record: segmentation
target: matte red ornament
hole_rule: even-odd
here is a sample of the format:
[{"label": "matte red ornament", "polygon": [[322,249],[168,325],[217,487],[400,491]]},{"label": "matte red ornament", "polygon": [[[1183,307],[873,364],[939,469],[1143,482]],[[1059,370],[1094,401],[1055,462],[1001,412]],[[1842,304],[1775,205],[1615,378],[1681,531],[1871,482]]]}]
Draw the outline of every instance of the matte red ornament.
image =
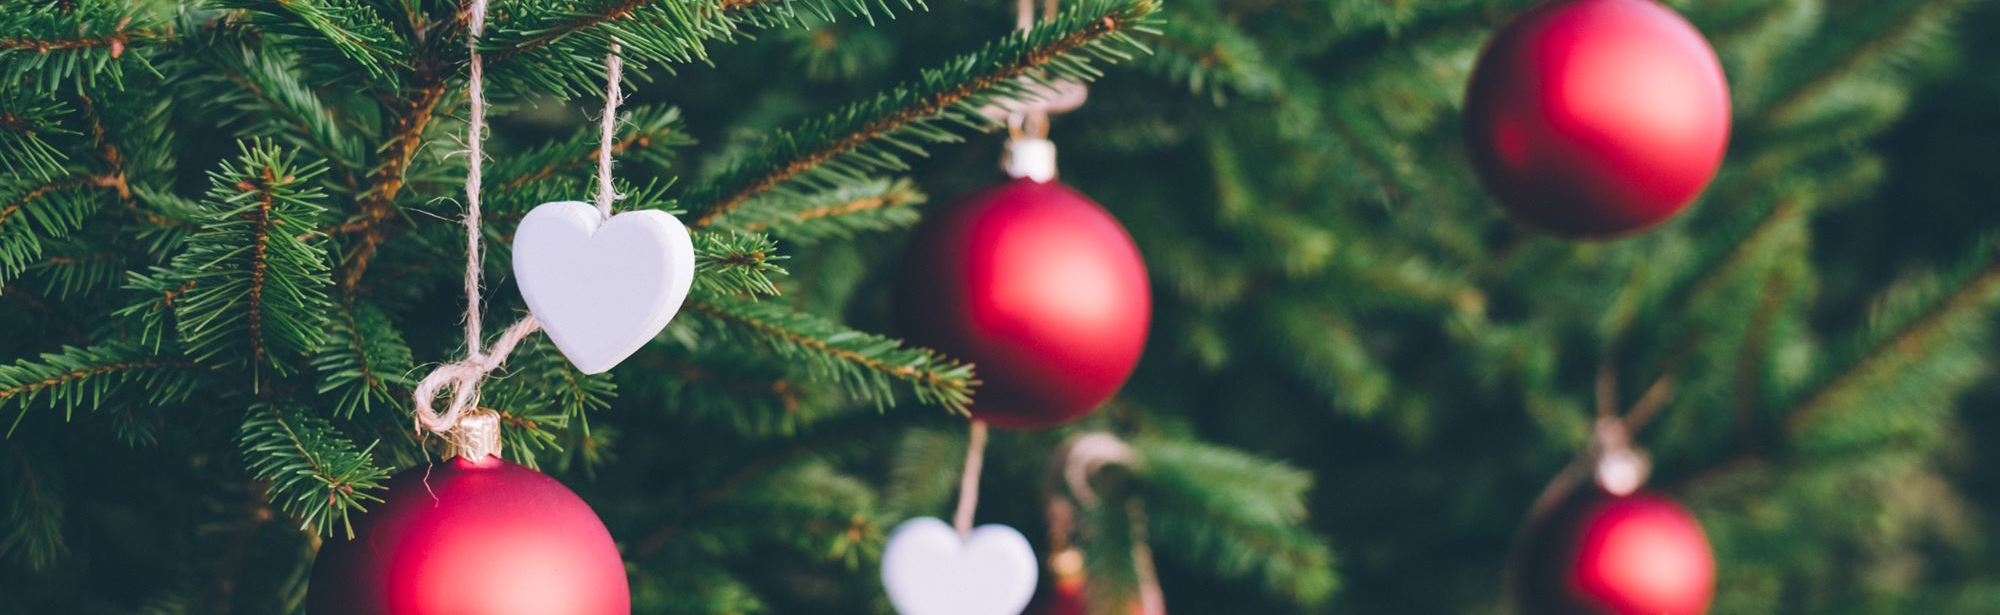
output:
[{"label": "matte red ornament", "polygon": [[[1059,579],[1047,593],[1039,597],[1026,611],[1027,615],[1090,615],[1084,579],[1080,576]],[[1142,603],[1136,599],[1131,602],[1129,611],[1131,615],[1165,615],[1165,610],[1150,610]]]},{"label": "matte red ornament", "polygon": [[909,340],[975,363],[980,385],[972,415],[1000,427],[1024,429],[1049,427],[1083,417],[1112,396],[1131,374],[1141,355],[1151,318],[1150,288],[1144,263],[1127,231],[1102,207],[1061,183],[1017,179],[972,196],[960,205],[933,217],[917,230],[898,283],[896,313]]},{"label": "matte red ornament", "polygon": [[355,540],[329,539],[317,555],[307,595],[308,615],[630,615],[630,593],[622,559],[607,529],[588,505],[558,481],[531,469],[489,455],[476,463],[460,458],[407,470],[392,478],[383,502],[360,518]]},{"label": "matte red ornament", "polygon": [[1622,498],[1590,487],[1550,515],[1528,537],[1517,579],[1522,613],[1540,615],[1699,615],[1707,611],[1714,591],[1715,563],[1708,541],[1697,520],[1679,504],[1663,496],[1643,492]]},{"label": "matte red ornament", "polygon": [[1659,224],[1683,209],[1708,185],[1722,161],[1730,132],[1730,93],[1717,56],[1702,35],[1679,14],[1653,0],[1556,0],[1524,12],[1498,32],[1481,55],[1470,84],[1464,111],[1469,152],[1485,184],[1520,221],[1560,235],[1583,238],[1616,236]]}]

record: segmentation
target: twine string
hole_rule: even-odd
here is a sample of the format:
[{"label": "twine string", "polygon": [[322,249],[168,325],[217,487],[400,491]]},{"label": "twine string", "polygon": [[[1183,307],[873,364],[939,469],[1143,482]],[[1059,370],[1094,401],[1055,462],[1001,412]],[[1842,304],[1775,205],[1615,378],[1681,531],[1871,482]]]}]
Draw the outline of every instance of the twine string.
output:
[{"label": "twine string", "polygon": [[[465,183],[466,210],[462,220],[466,233],[466,265],[463,285],[467,303],[464,318],[466,358],[438,366],[415,386],[413,419],[418,428],[443,436],[455,455],[474,460],[501,453],[500,420],[494,412],[478,408],[479,387],[486,375],[502,367],[515,348],[528,336],[541,328],[533,314],[520,319],[503,331],[490,348],[482,348],[481,294],[483,221],[480,201],[483,176],[483,138],[486,127],[483,60],[478,47],[485,25],[488,0],[470,0],[467,11],[469,73],[468,82],[469,110],[467,144],[468,168]],[[602,140],[599,151],[597,209],[608,217],[617,196],[611,182],[611,152],[615,136],[617,106],[621,100],[622,63],[616,41],[607,58],[607,86],[605,114],[601,120]],[[432,404],[449,387],[449,402],[441,412]]]},{"label": "twine string", "polygon": [[619,43],[614,39],[606,59],[606,90],[603,113],[600,119],[600,142],[598,154],[596,206],[602,216],[608,219],[612,214],[614,201],[618,198],[613,183],[612,174],[613,154],[618,108],[622,101],[622,60]]},{"label": "twine string", "polygon": [[464,323],[468,360],[481,359],[482,323],[480,316],[480,304],[482,212],[480,199],[483,170],[483,140],[486,105],[483,88],[483,62],[479,49],[479,40],[486,25],[487,0],[472,0],[469,7],[467,44],[470,64],[468,83],[470,114],[468,125],[468,169],[465,181],[466,212],[463,217],[467,246],[467,265],[464,278],[464,291],[467,298],[467,308]]},{"label": "twine string", "polygon": [[974,516],[978,501],[980,477],[983,467],[983,460],[988,438],[988,425],[983,421],[974,418],[971,422],[967,455],[961,480],[959,499],[954,517],[954,526],[962,538],[968,538],[973,528]]},{"label": "twine string", "polygon": [[[1006,122],[1012,139],[1046,139],[1049,133],[1049,110],[1052,100],[1044,100],[1018,107],[1009,114]],[[1024,32],[1031,30],[1035,24],[1035,0],[1017,0],[1015,26],[1017,30]],[[1042,4],[1043,22],[1054,21],[1060,0],[1044,0]],[[1060,89],[1050,88],[1045,96],[1053,98],[1060,96]]]}]

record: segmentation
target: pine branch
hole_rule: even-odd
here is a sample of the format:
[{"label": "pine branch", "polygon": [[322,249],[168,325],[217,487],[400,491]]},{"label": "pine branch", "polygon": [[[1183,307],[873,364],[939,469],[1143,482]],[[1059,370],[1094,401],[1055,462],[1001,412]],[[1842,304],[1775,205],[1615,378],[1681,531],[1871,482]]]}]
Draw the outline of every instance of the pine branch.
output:
[{"label": "pine branch", "polygon": [[411,52],[373,6],[353,0],[285,0],[278,2],[228,0],[221,3],[221,7],[241,10],[250,22],[278,36],[278,44],[293,50],[296,57],[310,59],[338,55],[352,61],[371,78],[383,81],[389,80],[392,71],[405,63]]},{"label": "pine branch", "polygon": [[773,296],[780,293],[771,279],[771,275],[786,275],[786,271],[776,263],[787,258],[776,253],[776,241],[764,235],[730,232],[709,232],[695,234],[696,268],[702,274],[696,277],[695,284],[701,293],[712,295],[734,295]]},{"label": "pine branch", "polygon": [[353,304],[336,308],[336,316],[331,319],[326,343],[314,355],[311,362],[321,376],[316,391],[323,395],[334,394],[333,410],[336,415],[347,417],[369,412],[378,405],[399,416],[407,413],[406,403],[415,383],[409,378],[415,366],[411,351],[389,318],[373,305],[357,301]]},{"label": "pine branch", "polygon": [[233,43],[216,42],[213,47],[195,55],[215,72],[199,74],[193,85],[203,92],[219,92],[207,108],[212,110],[231,109],[244,127],[243,133],[282,140],[291,145],[310,149],[330,163],[344,184],[351,189],[358,189],[356,174],[363,164],[368,151],[361,138],[349,134],[340,121],[322,102],[319,95],[301,81],[301,67],[279,54]]},{"label": "pine branch", "polygon": [[323,323],[331,306],[327,297],[329,268],[324,245],[305,240],[322,210],[322,194],[313,179],[325,169],[316,163],[299,165],[295,154],[260,140],[240,143],[240,158],[211,173],[212,187],[208,193],[209,219],[170,266],[174,281],[195,283],[176,304],[177,329],[189,356],[201,362],[249,367],[255,376],[267,367],[282,375],[291,371],[291,360],[317,349],[327,335]]},{"label": "pine branch", "polygon": [[[496,201],[509,200],[511,193],[533,184],[554,178],[580,178],[594,173],[599,137],[596,126],[592,125],[568,138],[493,161],[485,172],[495,180]],[[656,171],[666,171],[672,168],[677,148],[693,144],[694,140],[686,134],[679,109],[671,107],[648,106],[628,110],[620,119],[612,152],[614,161],[622,167],[635,164],[645,165]]]},{"label": "pine branch", "polygon": [[758,154],[731,167],[719,177],[683,199],[695,217],[690,227],[706,227],[759,195],[783,187],[798,190],[826,189],[862,180],[870,174],[907,170],[903,156],[923,155],[925,145],[955,142],[961,138],[951,129],[988,130],[994,124],[978,111],[989,102],[1027,99],[1037,94],[1020,79],[1089,81],[1100,75],[1095,63],[1121,60],[1144,49],[1130,33],[1147,31],[1145,18],[1157,7],[1153,0],[1088,0],[1071,7],[1060,18],[1025,33],[1017,33],[980,50],[923,72],[919,79],[791,130],[775,133]]},{"label": "pine branch", "polygon": [[353,512],[365,510],[366,503],[383,501],[373,492],[380,491],[390,471],[375,464],[369,453],[373,447],[361,448],[339,434],[331,424],[305,409],[275,404],[259,404],[250,410],[237,437],[247,466],[258,480],[268,481],[265,497],[301,522],[301,527],[321,536],[331,536],[337,526],[350,541],[355,536],[350,517]]},{"label": "pine branch", "polygon": [[1169,20],[1162,24],[1159,35],[1145,39],[1156,53],[1136,65],[1171,82],[1184,83],[1191,93],[1206,95],[1214,104],[1221,105],[1233,94],[1259,98],[1269,97],[1281,91],[1277,71],[1270,66],[1257,42],[1242,31],[1238,25],[1222,19],[1204,17]]},{"label": "pine branch", "polygon": [[904,228],[914,225],[922,217],[914,207],[923,203],[928,197],[907,180],[876,179],[856,184],[842,186],[809,195],[790,195],[783,193],[767,193],[715,221],[714,227],[753,233],[769,232],[790,241],[809,244],[828,239],[843,239],[862,233]]},{"label": "pine branch", "polygon": [[99,189],[114,188],[118,185],[116,178],[73,176],[45,182],[31,182],[0,187],[0,282],[5,282],[41,259],[47,241],[67,237],[82,226],[84,219],[100,207]]},{"label": "pine branch", "polygon": [[[1804,60],[1812,67],[1780,76],[1782,85],[1775,90],[1782,94],[1766,106],[1765,115],[1771,125],[1789,124],[1833,87],[1851,79],[1869,67],[1904,54],[1934,39],[1938,31],[1966,4],[1966,0],[1906,0],[1901,2],[1862,3],[1848,6],[1850,14],[1834,16],[1829,21],[1837,30],[1831,35],[1818,37],[1827,43],[1807,46]],[[1858,35],[1861,40],[1842,40]]]},{"label": "pine branch", "polygon": [[35,97],[23,91],[0,92],[0,170],[11,176],[27,176],[46,182],[62,175],[68,156],[48,139],[78,135],[77,131],[63,126],[60,121],[71,112],[67,105],[53,98]]},{"label": "pine branch", "polygon": [[[484,40],[485,56],[500,77],[498,83],[513,83],[570,98],[587,97],[600,90],[601,61],[614,40],[619,43],[623,59],[636,70],[707,60],[705,42],[735,40],[747,28],[773,28],[802,23],[803,12],[830,22],[839,12],[873,21],[876,9],[891,15],[888,3],[880,0],[587,0],[583,2],[560,0],[530,0],[518,8],[519,19],[497,21]],[[912,8],[910,0],[900,1],[905,10]]]},{"label": "pine branch", "polygon": [[102,77],[121,87],[128,63],[150,72],[154,69],[143,53],[127,53],[132,48],[164,42],[172,38],[172,29],[155,21],[155,15],[137,12],[127,3],[99,2],[74,3],[26,2],[11,4],[0,12],[0,68],[0,81],[12,87],[33,87],[45,91],[55,90],[63,83],[77,81],[92,85]]},{"label": "pine branch", "polygon": [[1953,336],[1955,329],[1981,324],[1978,320],[1988,314],[2000,290],[2000,257],[1991,245],[1983,248],[1982,265],[1942,285],[1947,291],[1921,301],[1919,309],[1905,309],[1906,314],[1865,335],[1857,346],[1823,371],[1816,384],[1798,396],[1783,414],[1786,432],[1796,436],[1824,422],[1835,409],[1851,406],[1856,396],[1875,394],[1884,384],[1883,379],[1898,375],[1914,363],[1951,345],[1966,342],[1967,336]]},{"label": "pine branch", "polygon": [[5,474],[8,480],[0,480],[0,487],[8,496],[0,531],[0,556],[12,557],[31,571],[47,570],[69,552],[63,534],[66,506],[50,478],[40,474],[18,447],[10,451],[10,466],[17,471]]},{"label": "pine branch", "polygon": [[662,349],[638,354],[631,360],[652,376],[627,383],[637,399],[656,400],[661,410],[694,423],[722,425],[738,433],[753,436],[792,435],[802,428],[848,408],[845,400],[800,383],[810,380],[804,375],[793,371],[790,364],[746,349],[716,347],[692,355],[670,355]]},{"label": "pine branch", "polygon": [[1135,485],[1147,506],[1150,529],[1162,553],[1171,553],[1206,565],[1217,574],[1231,578],[1260,580],[1268,593],[1311,605],[1325,602],[1337,588],[1332,553],[1324,543],[1302,525],[1305,514],[1304,494],[1312,482],[1309,473],[1228,449],[1187,442],[1151,441],[1138,443],[1143,464]]},{"label": "pine branch", "polygon": [[85,347],[66,347],[58,351],[43,354],[37,359],[23,359],[9,365],[0,365],[0,408],[12,405],[19,410],[7,433],[10,437],[31,406],[40,405],[60,410],[67,421],[79,406],[93,412],[128,391],[141,394],[121,401],[142,403],[148,406],[161,406],[184,401],[194,393],[198,369],[192,362],[182,358],[159,356],[122,343]]},{"label": "pine branch", "polygon": [[[433,61],[419,60],[405,89],[410,93],[393,112],[397,123],[380,151],[380,161],[366,179],[364,190],[358,199],[358,219],[350,223],[361,236],[358,244],[347,253],[340,284],[344,293],[351,296],[360,285],[370,264],[387,236],[386,224],[397,214],[396,199],[405,184],[407,171],[423,143],[425,132],[448,89],[447,68]],[[437,50],[431,49],[419,54],[430,58]]]},{"label": "pine branch", "polygon": [[806,361],[817,373],[834,380],[851,394],[884,407],[895,403],[895,383],[899,382],[924,403],[941,405],[955,413],[966,414],[976,382],[972,367],[923,348],[906,347],[898,340],[848,329],[839,324],[814,315],[794,311],[781,305],[717,296],[690,296],[685,309],[717,325],[714,331],[724,336],[757,341],[786,359]]}]

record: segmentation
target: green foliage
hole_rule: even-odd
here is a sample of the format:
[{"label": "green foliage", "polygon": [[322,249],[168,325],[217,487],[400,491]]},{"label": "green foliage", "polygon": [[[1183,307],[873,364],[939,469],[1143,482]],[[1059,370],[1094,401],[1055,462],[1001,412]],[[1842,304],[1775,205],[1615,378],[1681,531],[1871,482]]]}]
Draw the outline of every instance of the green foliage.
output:
[{"label": "green foliage", "polygon": [[269,33],[285,37],[283,43],[301,57],[319,57],[336,53],[352,62],[374,79],[386,79],[391,71],[406,63],[410,53],[374,5],[353,0],[291,0],[275,3],[230,0],[222,3],[223,8],[243,9],[250,17],[250,23]]},{"label": "green foliage", "polygon": [[67,553],[68,547],[62,535],[66,508],[60,492],[51,481],[53,477],[39,474],[26,458],[16,455],[5,474],[0,474],[0,487],[7,495],[10,505],[5,511],[6,526],[0,533],[0,555],[22,563],[31,570],[42,570],[54,565]]},{"label": "green foliage", "polygon": [[47,241],[66,237],[83,225],[85,219],[101,205],[102,182],[96,177],[64,177],[47,181],[34,180],[0,185],[0,225],[0,282],[7,281],[40,259]]},{"label": "green foliage", "polygon": [[[1993,3],[1974,0],[1688,0],[1670,3],[1712,41],[1731,81],[1736,130],[1724,169],[1692,210],[1657,230],[1611,242],[1579,243],[1540,236],[1501,217],[1468,167],[1457,119],[1468,71],[1489,33],[1535,1],[1077,0],[1029,31],[1011,31],[1013,3],[923,3],[900,0],[512,0],[494,3],[481,46],[489,92],[483,279],[488,334],[524,314],[508,266],[515,223],[536,204],[594,197],[605,54],[619,47],[629,92],[611,144],[619,209],[683,214],[697,247],[697,274],[689,301],[668,328],[609,375],[583,376],[541,335],[530,336],[480,388],[479,406],[502,417],[505,457],[555,475],[591,503],[620,542],[641,613],[889,613],[875,570],[885,530],[914,515],[946,515],[957,494],[978,365],[872,332],[901,330],[887,304],[900,246],[931,200],[996,180],[986,107],[1035,96],[1034,81],[1092,81],[1089,104],[1052,122],[1067,181],[1102,204],[1134,235],[1154,281],[1146,361],[1115,401],[1072,427],[993,434],[977,517],[1081,550],[1093,613],[1126,613],[1156,563],[1172,612],[1488,612],[1498,600],[1509,544],[1530,498],[1586,445],[1596,409],[1645,407],[1655,489],[1681,498],[1699,515],[1721,562],[1715,613],[1995,612],[1988,473],[1991,322],[1999,287],[1988,204],[1994,163],[1978,127],[2000,94],[1991,83]],[[391,472],[436,459],[439,439],[411,429],[412,387],[431,366],[461,358],[467,51],[465,2],[351,0],[0,0],[0,410],[11,414],[0,448],[0,612],[256,613],[297,611],[316,539],[348,536]],[[1063,441],[1100,431],[1132,441],[1136,458],[1098,470],[1089,502],[1059,481]],[[1067,536],[1043,534],[1056,504],[1075,512]]]},{"label": "green foliage", "polygon": [[1191,560],[1226,578],[1261,579],[1266,591],[1308,605],[1324,603],[1336,588],[1333,557],[1326,546],[1297,524],[1306,515],[1304,496],[1312,481],[1306,472],[1236,451],[1192,443],[1161,441],[1141,443],[1141,492],[1148,507],[1149,533],[1164,544],[1183,545],[1171,553]]},{"label": "green foliage", "polygon": [[163,6],[145,3],[91,1],[72,4],[19,1],[7,3],[0,17],[0,63],[0,82],[11,87],[30,87],[40,91],[53,91],[65,83],[108,81],[114,85],[121,85],[128,69],[154,71],[145,48],[169,36],[170,30],[164,23]]},{"label": "green foliage", "polygon": [[380,491],[389,471],[375,464],[368,451],[343,438],[330,422],[294,408],[262,404],[252,407],[245,418],[238,438],[247,467],[259,480],[266,481],[267,498],[298,519],[302,525],[320,535],[332,535],[337,529],[345,539],[354,539],[352,515],[365,509],[366,503],[383,501],[373,491]]},{"label": "green foliage", "polygon": [[0,408],[13,407],[17,411],[8,433],[18,427],[30,408],[39,406],[59,410],[67,420],[76,409],[97,410],[108,400],[129,393],[133,402],[155,407],[183,401],[195,394],[199,382],[197,368],[188,361],[175,357],[154,355],[129,346],[115,343],[89,347],[70,347],[0,366]]},{"label": "green foliage", "polygon": [[704,273],[694,282],[702,293],[714,295],[746,295],[769,296],[778,294],[778,290],[771,279],[771,275],[784,275],[785,271],[776,263],[785,256],[776,254],[777,246],[775,241],[763,235],[731,232],[711,232],[695,235],[696,270]]},{"label": "green foliage", "polygon": [[1032,99],[1037,91],[1028,84],[1061,80],[1088,81],[1099,75],[1097,63],[1120,60],[1144,49],[1130,33],[1145,30],[1145,18],[1157,8],[1151,0],[1089,0],[1073,6],[1054,21],[1004,39],[923,73],[919,79],[795,128],[772,135],[760,151],[686,197],[697,227],[706,225],[769,190],[796,196],[806,190],[824,190],[866,179],[870,174],[907,171],[906,156],[922,156],[926,145],[959,142],[955,129],[986,130],[995,127],[979,110],[998,101]]},{"label": "green foliage", "polygon": [[898,340],[854,330],[814,315],[794,311],[782,305],[721,296],[690,296],[683,310],[701,318],[712,333],[728,339],[762,344],[786,359],[805,362],[821,377],[832,381],[856,399],[875,403],[878,407],[893,405],[901,388],[922,403],[938,405],[961,414],[965,413],[975,385],[972,366],[920,347],[908,347]]},{"label": "green foliage", "polygon": [[329,323],[325,344],[315,352],[312,362],[320,377],[316,392],[332,397],[332,410],[346,419],[382,407],[399,416],[408,411],[408,396],[415,386],[411,373],[414,369],[412,352],[388,316],[371,304],[358,303],[335,308],[336,313]]},{"label": "green foliage", "polygon": [[201,363],[249,367],[255,375],[268,368],[280,376],[292,371],[295,359],[315,349],[326,336],[330,268],[324,247],[314,236],[323,192],[312,184],[324,167],[313,163],[299,164],[296,155],[264,142],[245,142],[239,159],[212,173],[203,229],[190,237],[186,249],[173,259],[166,278],[190,287],[175,305],[178,331],[189,355]]},{"label": "green foliage", "polygon": [[76,131],[63,126],[59,120],[71,111],[61,101],[31,98],[24,89],[0,95],[0,168],[11,176],[48,181],[61,173],[67,156],[48,139],[75,135]]},{"label": "green foliage", "polygon": [[847,239],[859,234],[893,230],[913,226],[921,217],[915,207],[924,203],[927,197],[906,180],[862,180],[812,194],[767,193],[716,219],[716,227],[753,232],[769,232],[790,241],[809,244],[827,240]]}]

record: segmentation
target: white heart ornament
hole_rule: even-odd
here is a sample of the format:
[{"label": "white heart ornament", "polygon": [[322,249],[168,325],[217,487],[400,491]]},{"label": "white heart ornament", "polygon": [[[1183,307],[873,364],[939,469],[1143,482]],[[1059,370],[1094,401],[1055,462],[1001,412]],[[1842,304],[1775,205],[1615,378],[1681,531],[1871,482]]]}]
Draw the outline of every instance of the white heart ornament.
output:
[{"label": "white heart ornament", "polygon": [[631,211],[604,218],[595,207],[581,201],[543,203],[528,213],[519,224],[513,242],[512,267],[524,301],[558,349],[583,373],[594,374],[609,370],[651,340],[668,324],[684,302],[694,276],[695,258],[691,239],[685,227],[673,215],[653,210]]},{"label": "white heart ornament", "polygon": [[882,556],[883,582],[892,603],[900,615],[1019,615],[1033,599],[1040,567],[1029,541],[1015,529],[1000,524],[975,527],[968,537],[962,538],[953,527],[937,518],[914,518],[898,526],[890,536]]}]

